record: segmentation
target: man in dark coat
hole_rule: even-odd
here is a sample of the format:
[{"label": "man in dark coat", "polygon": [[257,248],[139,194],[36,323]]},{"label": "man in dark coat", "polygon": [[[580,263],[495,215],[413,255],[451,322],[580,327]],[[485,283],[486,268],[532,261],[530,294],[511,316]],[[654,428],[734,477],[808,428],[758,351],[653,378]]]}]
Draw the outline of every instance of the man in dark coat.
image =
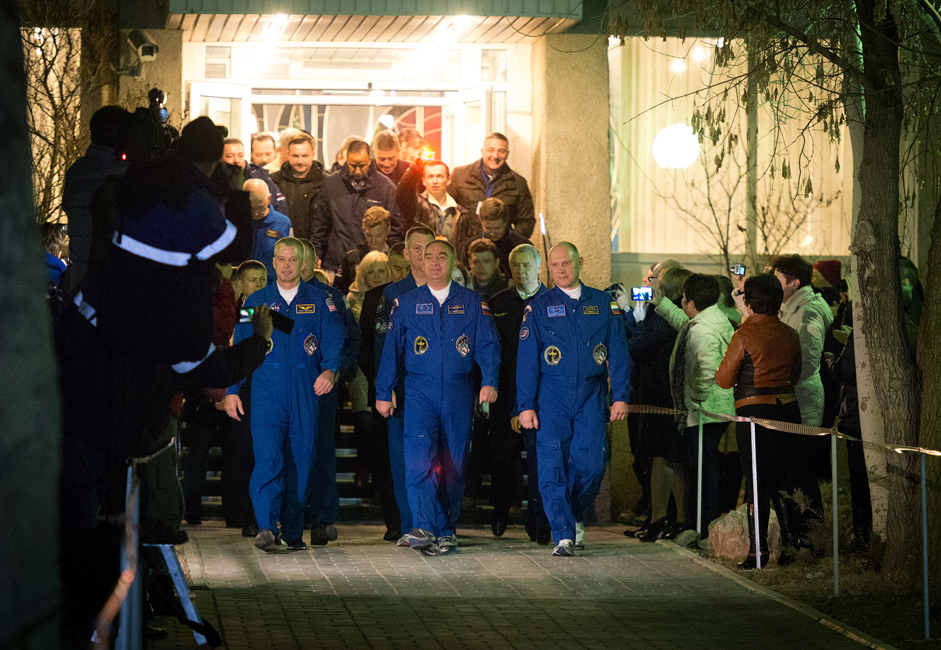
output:
[{"label": "man in dark coat", "polygon": [[485,138],[479,161],[454,169],[449,191],[463,208],[471,214],[477,214],[480,203],[489,198],[500,198],[506,206],[509,226],[520,235],[528,239],[533,233],[535,225],[535,216],[532,196],[525,178],[511,169],[505,162],[509,153],[507,137],[499,133],[492,133]]},{"label": "man in dark coat", "polygon": [[395,187],[389,179],[371,169],[371,148],[364,140],[354,140],[348,145],[346,162],[341,168],[325,177],[322,190],[314,206],[311,235],[311,239],[317,251],[322,251],[322,268],[332,280],[347,252],[366,242],[362,224],[366,210],[377,205],[391,212],[391,220],[388,241],[392,243],[402,240],[400,211],[395,201]]},{"label": "man in dark coat", "polygon": [[315,144],[312,136],[303,133],[293,137],[288,144],[289,160],[283,164],[280,170],[271,174],[271,178],[278,187],[287,201],[288,216],[294,228],[294,235],[299,238],[312,239],[312,217],[315,204],[324,183],[323,165],[315,159]]}]

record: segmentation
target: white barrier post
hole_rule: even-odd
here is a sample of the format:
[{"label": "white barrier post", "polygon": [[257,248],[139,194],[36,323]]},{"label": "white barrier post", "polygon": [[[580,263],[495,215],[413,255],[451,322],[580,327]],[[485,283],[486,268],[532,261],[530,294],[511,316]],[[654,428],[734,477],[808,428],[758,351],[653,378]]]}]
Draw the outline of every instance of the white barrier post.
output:
[{"label": "white barrier post", "polygon": [[839,596],[839,561],[838,510],[837,459],[837,436],[831,434],[831,468],[832,502],[833,554],[834,580],[834,596]]},{"label": "white barrier post", "polygon": [[753,494],[753,517],[755,528],[756,558],[756,565],[758,569],[762,569],[761,554],[761,548],[759,516],[758,498],[757,477],[756,444],[755,424],[753,420],[751,423],[751,458],[752,472]]},{"label": "white barrier post", "polygon": [[921,476],[921,494],[922,516],[923,550],[923,579],[924,595],[923,599],[924,607],[924,618],[925,640],[930,639],[929,606],[929,594],[928,551],[927,515],[926,492],[926,454],[920,452]]},{"label": "white barrier post", "polygon": [[697,475],[697,530],[701,537],[703,532],[702,523],[702,507],[703,469],[702,465],[703,461],[703,415],[701,411],[699,414],[698,437]]}]

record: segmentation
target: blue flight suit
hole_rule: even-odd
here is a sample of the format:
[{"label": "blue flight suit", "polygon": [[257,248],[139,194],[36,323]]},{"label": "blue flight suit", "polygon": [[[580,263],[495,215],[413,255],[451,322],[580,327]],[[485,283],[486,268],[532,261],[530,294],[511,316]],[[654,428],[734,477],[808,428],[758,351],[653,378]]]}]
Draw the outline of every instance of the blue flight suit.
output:
[{"label": "blue flight suit", "polygon": [[[339,497],[336,478],[336,419],[339,407],[338,390],[334,390],[320,398],[318,421],[318,430],[325,433],[318,436],[310,482],[310,500],[313,526],[324,525],[331,525],[337,521],[339,506]],[[341,291],[314,278],[309,279],[308,284],[330,295],[345,330],[345,342],[342,350],[337,382],[348,380],[353,377],[357,367],[357,361],[362,336],[358,324],[346,298]]]},{"label": "blue flight suit", "polygon": [[253,220],[253,233],[251,258],[264,264],[267,271],[267,285],[275,284],[276,277],[273,265],[274,249],[276,244],[279,239],[289,236],[292,225],[290,219],[281,213],[269,208],[268,213],[263,219]]},{"label": "blue flight suit", "polygon": [[[412,519],[405,484],[404,429],[404,373],[400,373],[399,380],[395,390],[398,407],[387,420],[388,443],[395,499],[400,513],[401,535],[407,535],[412,528]],[[419,287],[410,272],[405,278],[388,285],[384,291],[377,310],[376,320],[374,324],[374,341],[375,369],[380,367],[392,306],[398,297]]]},{"label": "blue flight suit", "polygon": [[[307,496],[308,482],[318,431],[317,413],[320,399],[314,392],[313,385],[320,374],[328,369],[336,373],[339,369],[345,333],[329,295],[301,281],[296,295],[290,305],[280,294],[276,283],[254,292],[245,302],[245,308],[267,303],[270,308],[294,320],[293,332],[289,335],[275,329],[272,335],[272,347],[261,366],[252,374],[251,430],[255,461],[249,488],[258,527],[276,532],[279,519],[282,525],[281,533],[287,540],[300,540],[303,532],[303,509]],[[237,324],[235,332],[236,343],[252,334],[252,324]],[[238,394],[239,385],[228,388],[228,394]],[[333,430],[324,434],[333,437]]]},{"label": "blue flight suit", "polygon": [[464,465],[470,446],[475,395],[472,371],[474,362],[480,367],[483,385],[498,387],[500,346],[496,329],[487,304],[476,293],[452,282],[446,299],[441,306],[426,285],[398,297],[394,302],[377,379],[377,401],[390,401],[404,371],[407,402],[404,411],[404,431],[405,479],[413,527],[430,532],[439,537],[453,535],[460,515],[464,490]]},{"label": "blue flight suit", "polygon": [[605,468],[607,379],[610,374],[613,401],[628,401],[630,360],[620,309],[607,293],[584,285],[579,299],[573,300],[557,286],[534,298],[526,308],[520,331],[517,364],[517,399],[519,412],[535,409],[539,422],[536,438],[540,492],[556,545],[563,539],[575,540],[575,522],[581,522],[597,495]]}]

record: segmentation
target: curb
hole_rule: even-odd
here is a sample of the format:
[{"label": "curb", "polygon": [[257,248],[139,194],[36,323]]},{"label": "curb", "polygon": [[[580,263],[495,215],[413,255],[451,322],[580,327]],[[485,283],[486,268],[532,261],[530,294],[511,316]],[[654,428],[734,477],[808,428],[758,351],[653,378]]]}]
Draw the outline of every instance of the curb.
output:
[{"label": "curb", "polygon": [[811,618],[820,624],[865,647],[875,650],[897,650],[896,648],[870,635],[844,623],[809,606],[791,599],[777,592],[744,578],[735,572],[701,557],[698,553],[683,548],[672,542],[657,540],[657,544],[667,548],[676,553],[691,560],[746,589],[760,594],[799,612]]}]

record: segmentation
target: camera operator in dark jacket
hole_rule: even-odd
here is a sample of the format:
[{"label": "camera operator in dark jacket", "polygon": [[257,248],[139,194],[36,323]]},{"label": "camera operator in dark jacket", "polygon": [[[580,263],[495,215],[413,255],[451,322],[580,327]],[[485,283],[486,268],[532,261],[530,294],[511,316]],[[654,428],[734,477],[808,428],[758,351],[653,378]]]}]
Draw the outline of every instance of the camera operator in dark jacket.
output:
[{"label": "camera operator in dark jacket", "polygon": [[[366,243],[362,225],[364,214],[370,207],[381,206],[390,212],[391,219],[388,243],[394,243],[402,240],[401,220],[399,208],[395,200],[395,185],[384,175],[372,169],[371,162],[371,147],[364,141],[357,139],[348,144],[346,162],[341,168],[325,177],[322,189],[314,206],[310,238],[322,260],[322,267],[332,280],[340,266],[346,253]],[[296,233],[298,224],[292,219]]]}]

